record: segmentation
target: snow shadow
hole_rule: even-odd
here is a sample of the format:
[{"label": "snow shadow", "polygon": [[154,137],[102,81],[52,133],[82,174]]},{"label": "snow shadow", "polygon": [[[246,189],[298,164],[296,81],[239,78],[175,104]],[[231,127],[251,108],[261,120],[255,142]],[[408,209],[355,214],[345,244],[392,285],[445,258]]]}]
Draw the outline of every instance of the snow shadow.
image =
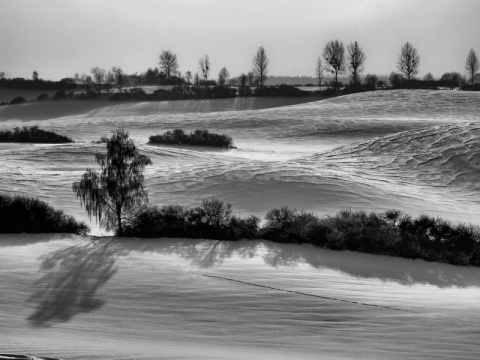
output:
[{"label": "snow shadow", "polygon": [[261,257],[265,264],[274,267],[291,267],[307,264],[316,269],[336,270],[355,277],[378,279],[385,281],[390,281],[409,286],[420,284],[433,285],[441,288],[454,287],[480,287],[480,268],[465,266],[467,267],[411,259],[346,251],[335,251],[304,244],[286,244],[260,240],[227,241],[213,240],[183,239],[121,239],[114,244],[117,251],[121,249],[128,252],[134,250],[176,255],[191,261],[191,264],[200,268],[208,268],[219,266],[229,258],[245,259],[257,257]]},{"label": "snow shadow", "polygon": [[32,326],[47,326],[55,322],[67,322],[79,313],[88,312],[99,308],[104,305],[106,301],[98,297],[97,292],[117,271],[114,253],[108,245],[97,245],[90,243],[71,246],[54,251],[45,256],[40,266],[40,271],[44,273],[35,283],[36,290],[28,301],[36,304],[35,311],[27,318]]}]

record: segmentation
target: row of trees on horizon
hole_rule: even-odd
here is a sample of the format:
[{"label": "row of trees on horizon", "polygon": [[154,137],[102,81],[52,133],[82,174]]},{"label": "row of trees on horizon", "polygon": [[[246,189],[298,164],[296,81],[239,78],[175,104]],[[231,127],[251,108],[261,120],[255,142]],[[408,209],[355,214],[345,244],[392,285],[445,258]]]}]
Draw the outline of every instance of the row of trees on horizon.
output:
[{"label": "row of trees on horizon", "polygon": [[[140,74],[126,74],[121,67],[114,66],[109,70],[93,67],[89,75],[76,73],[73,78],[65,78],[60,81],[68,83],[82,83],[103,88],[108,92],[115,86],[121,91],[124,86],[155,85],[209,85],[249,87],[264,87],[268,78],[269,63],[270,59],[263,47],[259,47],[252,60],[252,70],[235,77],[231,77],[227,67],[222,67],[217,76],[216,80],[211,79],[211,58],[206,54],[199,59],[197,72],[187,71],[183,75],[179,68],[179,62],[176,54],[169,50],[163,50],[159,56],[159,67],[151,68]],[[332,86],[336,88],[340,87],[339,76],[346,74],[350,86],[360,86],[361,78],[367,58],[366,54],[356,41],[351,43],[345,48],[344,44],[337,40],[332,40],[325,45],[322,55],[316,61],[315,73],[317,81],[317,85],[321,86],[329,75],[333,77]],[[392,72],[389,77],[390,84],[394,86],[402,81],[420,80],[415,77],[419,73],[420,61],[420,56],[411,43],[407,42],[402,46],[396,66],[399,72]],[[468,82],[473,86],[480,67],[480,62],[473,48],[468,53],[465,63],[465,76],[453,71],[444,74],[437,80],[459,84]],[[367,74],[364,78],[364,84],[369,87],[383,86],[384,82],[378,80],[377,75]],[[436,81],[435,77],[429,72],[423,77],[424,81]],[[35,70],[32,75],[33,81],[40,81],[39,73]],[[0,74],[0,80],[6,77],[3,70]]]}]

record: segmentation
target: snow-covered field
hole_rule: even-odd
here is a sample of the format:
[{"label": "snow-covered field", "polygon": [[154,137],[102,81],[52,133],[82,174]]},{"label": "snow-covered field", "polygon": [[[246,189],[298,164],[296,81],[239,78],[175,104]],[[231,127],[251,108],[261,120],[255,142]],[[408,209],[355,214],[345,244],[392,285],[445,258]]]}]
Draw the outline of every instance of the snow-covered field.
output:
[{"label": "snow-covered field", "polygon": [[[361,254],[333,252],[308,246],[274,244],[267,242],[228,242],[177,240],[118,240],[106,246],[107,238],[93,244],[89,240],[71,236],[45,235],[0,236],[0,353],[23,353],[69,359],[99,358],[126,359],[211,359],[354,358],[369,359],[412,358],[477,359],[480,352],[480,269],[459,267]],[[230,202],[237,213],[263,215],[273,207],[285,205],[326,215],[344,208],[376,210],[395,208],[414,214],[425,213],[479,224],[480,197],[477,182],[480,166],[480,94],[450,91],[386,91],[350,95],[317,102],[272,108],[223,100],[133,103],[49,102],[0,107],[0,130],[36,125],[73,138],[77,143],[65,145],[4,145],[0,147],[0,192],[34,195],[80,220],[89,221],[70,187],[88,167],[95,168],[94,153],[104,151],[104,145],[94,142],[119,127],[127,129],[141,151],[151,157],[154,164],[145,171],[151,204],[197,205],[202,199],[214,197]],[[191,130],[202,128],[232,135],[238,148],[231,151],[147,145],[148,136],[176,128]],[[94,234],[103,232],[92,222]]]}]

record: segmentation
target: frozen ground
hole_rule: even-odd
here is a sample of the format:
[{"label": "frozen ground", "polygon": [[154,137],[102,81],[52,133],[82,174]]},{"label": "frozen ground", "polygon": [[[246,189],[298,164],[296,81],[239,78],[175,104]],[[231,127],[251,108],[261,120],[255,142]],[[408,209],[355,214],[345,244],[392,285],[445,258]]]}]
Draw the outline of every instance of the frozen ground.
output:
[{"label": "frozen ground", "polygon": [[[304,246],[249,242],[230,243],[206,241],[134,240],[96,247],[87,239],[52,235],[3,235],[0,240],[0,353],[10,352],[75,359],[87,358],[138,359],[353,358],[370,359],[439,358],[478,359],[480,331],[479,320],[480,270],[353,253],[340,253]],[[72,137],[77,143],[65,145],[1,145],[0,150],[0,191],[36,196],[82,220],[89,221],[70,188],[88,166],[95,168],[94,153],[104,151],[104,146],[94,142],[119,127],[127,129],[142,152],[150,156],[155,164],[146,171],[147,187],[151,204],[197,205],[202,199],[214,197],[231,202],[238,213],[263,215],[273,207],[285,205],[325,214],[345,208],[376,210],[396,208],[415,214],[423,212],[455,220],[479,223],[480,198],[476,181],[479,176],[480,93],[447,91],[385,91],[344,96],[328,100],[276,108],[228,101],[144,103],[54,102],[0,107],[0,130],[36,125]],[[188,130],[203,128],[232,135],[239,149],[229,151],[147,145],[148,136],[176,128]],[[102,234],[93,222],[94,234]]]}]

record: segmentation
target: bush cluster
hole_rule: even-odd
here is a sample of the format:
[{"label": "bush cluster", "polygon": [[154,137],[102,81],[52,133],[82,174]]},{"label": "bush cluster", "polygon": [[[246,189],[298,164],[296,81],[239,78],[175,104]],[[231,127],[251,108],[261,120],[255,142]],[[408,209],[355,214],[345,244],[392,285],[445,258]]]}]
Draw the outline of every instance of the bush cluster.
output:
[{"label": "bush cluster", "polygon": [[59,135],[53,132],[39,129],[38,126],[29,127],[25,127],[21,128],[17,127],[12,131],[0,131],[0,142],[42,143],[70,143],[74,141],[70,138],[62,135]]},{"label": "bush cluster", "polygon": [[182,129],[174,129],[176,130],[166,132],[162,135],[154,135],[149,137],[149,143],[154,144],[171,144],[190,145],[205,146],[225,148],[235,148],[231,137],[227,135],[212,133],[207,130],[200,130],[198,129],[187,135]]},{"label": "bush cluster", "polygon": [[248,239],[258,238],[260,218],[253,216],[246,218],[241,218],[232,214],[231,205],[215,199],[203,201],[202,205],[192,208],[186,208],[179,206],[165,206],[161,208],[153,207],[145,207],[137,213],[132,222],[126,225],[124,229],[125,236],[148,237],[175,237],[198,238],[231,240]]},{"label": "bush cluster", "polygon": [[89,232],[88,226],[82,222],[77,222],[72,216],[66,215],[62,211],[56,210],[44,202],[33,198],[18,196],[11,196],[0,194],[0,233],[74,233],[84,235]]},{"label": "bush cluster", "polygon": [[19,96],[20,97],[16,97],[10,101],[10,103],[11,105],[25,102],[25,99],[23,97]]},{"label": "bush cluster", "polygon": [[286,207],[273,209],[266,214],[264,224],[260,227],[260,219],[256,217],[241,218],[232,215],[231,205],[217,200],[207,200],[201,206],[189,209],[180,206],[148,207],[142,209],[126,227],[125,235],[141,237],[178,237],[232,240],[245,239],[262,239],[286,243],[310,244],[335,250],[347,250],[425,260],[461,265],[480,266],[480,230],[476,227],[463,224],[454,225],[442,219],[422,215],[414,219],[396,210],[390,210],[383,213],[344,210],[333,216],[320,218],[313,213],[302,212]]}]

